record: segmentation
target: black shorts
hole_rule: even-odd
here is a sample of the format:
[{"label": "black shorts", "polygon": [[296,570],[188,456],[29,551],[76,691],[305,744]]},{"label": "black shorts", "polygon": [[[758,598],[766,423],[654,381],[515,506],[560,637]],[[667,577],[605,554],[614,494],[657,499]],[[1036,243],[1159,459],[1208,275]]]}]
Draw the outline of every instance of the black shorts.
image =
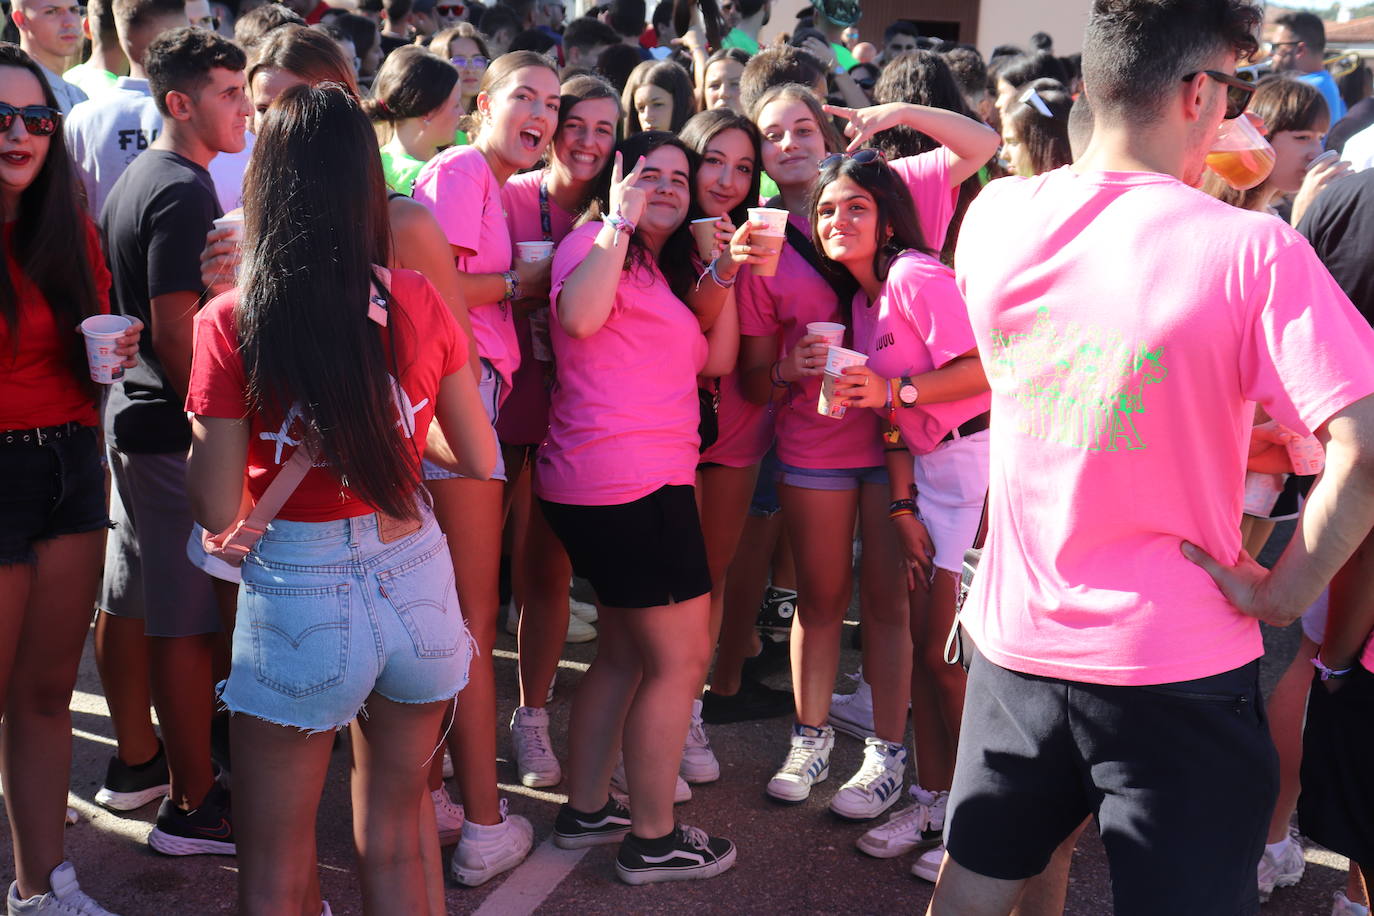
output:
[{"label": "black shorts", "polygon": [[1301,771],[1302,792],[1297,807],[1302,834],[1368,868],[1374,863],[1374,674],[1358,666],[1347,682],[1333,695],[1315,677],[1309,695]]},{"label": "black shorts", "polygon": [[47,439],[42,444],[32,443],[0,444],[0,519],[0,565],[36,563],[35,542],[60,536],[108,528],[110,524],[97,433],[95,427],[76,427],[70,436]]},{"label": "black shorts", "polygon": [[568,552],[575,573],[589,581],[602,605],[625,608],[648,608],[684,601],[711,592],[711,580],[693,486],[666,486],[629,504],[605,506],[579,506],[538,500],[549,524]]},{"label": "black shorts", "polygon": [[1023,674],[996,666],[967,644],[973,654],[945,836],[948,853],[960,865],[982,875],[1009,880],[1027,879],[1044,870],[1054,850],[1089,814],[1095,815],[1108,856],[1116,914],[1226,916],[1258,912],[1255,873],[1278,788],[1277,757],[1268,733],[1258,681],[1258,661],[1215,676],[1179,683],[1134,687],[1093,685]]}]

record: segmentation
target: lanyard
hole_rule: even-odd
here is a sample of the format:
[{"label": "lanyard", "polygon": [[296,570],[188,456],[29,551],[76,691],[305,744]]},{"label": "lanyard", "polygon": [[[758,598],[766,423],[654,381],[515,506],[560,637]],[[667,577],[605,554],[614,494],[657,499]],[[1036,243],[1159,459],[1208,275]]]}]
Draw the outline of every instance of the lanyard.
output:
[{"label": "lanyard", "polygon": [[554,241],[552,234],[549,195],[546,179],[541,178],[539,186],[539,193],[541,228],[544,241]]}]

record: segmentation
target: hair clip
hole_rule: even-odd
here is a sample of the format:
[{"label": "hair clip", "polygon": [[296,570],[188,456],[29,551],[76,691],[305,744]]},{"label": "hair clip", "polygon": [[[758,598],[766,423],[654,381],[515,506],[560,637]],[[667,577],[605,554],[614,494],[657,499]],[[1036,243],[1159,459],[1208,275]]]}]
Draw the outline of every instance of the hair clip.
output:
[{"label": "hair clip", "polygon": [[1020,102],[1028,104],[1044,117],[1053,119],[1055,115],[1034,87],[1030,87],[1021,94],[1018,99]]}]

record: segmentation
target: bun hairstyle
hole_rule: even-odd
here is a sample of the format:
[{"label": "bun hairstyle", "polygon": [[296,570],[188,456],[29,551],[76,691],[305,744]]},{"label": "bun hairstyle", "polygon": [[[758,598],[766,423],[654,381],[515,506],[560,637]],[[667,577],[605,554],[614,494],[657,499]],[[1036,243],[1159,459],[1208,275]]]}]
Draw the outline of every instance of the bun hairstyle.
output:
[{"label": "bun hairstyle", "polygon": [[[493,93],[514,76],[518,71],[530,67],[542,67],[552,72],[557,80],[559,76],[557,65],[547,56],[531,51],[513,51],[502,55],[491,63],[485,71],[477,95]],[[482,126],[481,113],[475,107],[460,123],[460,128],[469,134],[470,139],[475,139]]]},{"label": "bun hairstyle", "polygon": [[363,110],[372,121],[393,123],[425,116],[439,108],[448,100],[459,80],[459,73],[452,64],[419,46],[409,45],[397,49],[388,55],[378,73],[373,86],[373,97],[362,102]]}]

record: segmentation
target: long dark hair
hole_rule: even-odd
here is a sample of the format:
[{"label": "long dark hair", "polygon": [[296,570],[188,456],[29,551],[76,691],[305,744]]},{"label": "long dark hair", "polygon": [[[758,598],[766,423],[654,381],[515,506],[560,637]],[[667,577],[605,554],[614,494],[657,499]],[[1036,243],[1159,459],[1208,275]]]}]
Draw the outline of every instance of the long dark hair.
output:
[{"label": "long dark hair", "polygon": [[372,120],[392,123],[428,115],[446,102],[460,79],[457,69],[448,61],[419,46],[410,45],[398,48],[389,54],[377,74],[373,86],[373,97],[363,101],[363,109]]},{"label": "long dark hair", "polygon": [[[657,263],[672,291],[680,299],[684,299],[697,278],[691,260],[694,244],[686,217],[683,222],[668,238],[661,249]],[[660,148],[670,146],[682,151],[688,162],[689,201],[694,187],[700,156],[673,134],[663,131],[643,131],[621,141],[614,148],[620,154],[627,173],[643,157]],[[583,214],[583,219],[596,219],[608,213],[610,190],[615,160],[613,155],[596,182],[588,205]],[[654,263],[637,232],[630,239],[624,270]]]},{"label": "long dark hair", "polygon": [[696,110],[696,98],[691,76],[684,67],[671,60],[657,61],[644,61],[632,71],[622,95],[622,106],[624,113],[624,135],[630,136],[643,130],[634,101],[637,90],[643,86],[650,85],[663,90],[672,98],[673,110],[669,130],[674,133],[679,131]]},{"label": "long dark hair", "polygon": [[[49,138],[47,155],[30,185],[20,193],[17,214],[1,213],[4,220],[14,219],[8,241],[10,252],[21,274],[42,293],[59,329],[70,329],[98,311],[98,298],[88,252],[88,223],[81,206],[75,169],[67,151],[59,118],[58,127]],[[45,105],[56,110],[60,107],[43,73],[29,56],[15,44],[0,43],[0,67],[12,67],[29,71],[41,86]],[[14,354],[19,348],[18,286],[8,270],[0,270],[0,319],[8,328]],[[84,349],[80,334],[66,334],[68,363],[75,375],[89,385]]]},{"label": "long dark hair", "polygon": [[[379,327],[367,318],[374,264],[388,264],[390,238],[385,187],[372,127],[354,97],[341,85],[328,83],[293,87],[282,94],[267,113],[244,180],[244,266],[236,326],[248,382],[248,401],[253,411],[283,416],[294,404],[333,472],[361,499],[389,515],[414,518],[417,511],[413,496],[420,483],[417,462],[407,461],[397,435],[397,407],[393,389],[400,372],[384,346]],[[388,310],[393,334],[403,315],[395,308]]]},{"label": "long dark hair", "polygon": [[[1016,100],[1007,106],[1004,116],[1028,157],[1033,174],[1038,175],[1073,162],[1068,123],[1073,100],[1064,85],[1049,79],[1036,79],[1021,87]],[[1034,92],[1050,113],[1048,117],[1035,105],[1029,101],[1022,101],[1028,92]]]},{"label": "long dark hair", "polygon": [[[726,109],[714,109],[697,113],[684,126],[679,135],[681,142],[697,153],[699,158],[704,155],[711,140],[727,130],[736,129],[744,132],[751,145],[754,159],[754,170],[746,197],[729,212],[731,220],[738,228],[748,219],[748,209],[759,201],[762,168],[761,153],[761,138],[757,127],[749,118]],[[696,190],[693,186],[692,203],[689,220],[705,216],[696,200]]]}]

